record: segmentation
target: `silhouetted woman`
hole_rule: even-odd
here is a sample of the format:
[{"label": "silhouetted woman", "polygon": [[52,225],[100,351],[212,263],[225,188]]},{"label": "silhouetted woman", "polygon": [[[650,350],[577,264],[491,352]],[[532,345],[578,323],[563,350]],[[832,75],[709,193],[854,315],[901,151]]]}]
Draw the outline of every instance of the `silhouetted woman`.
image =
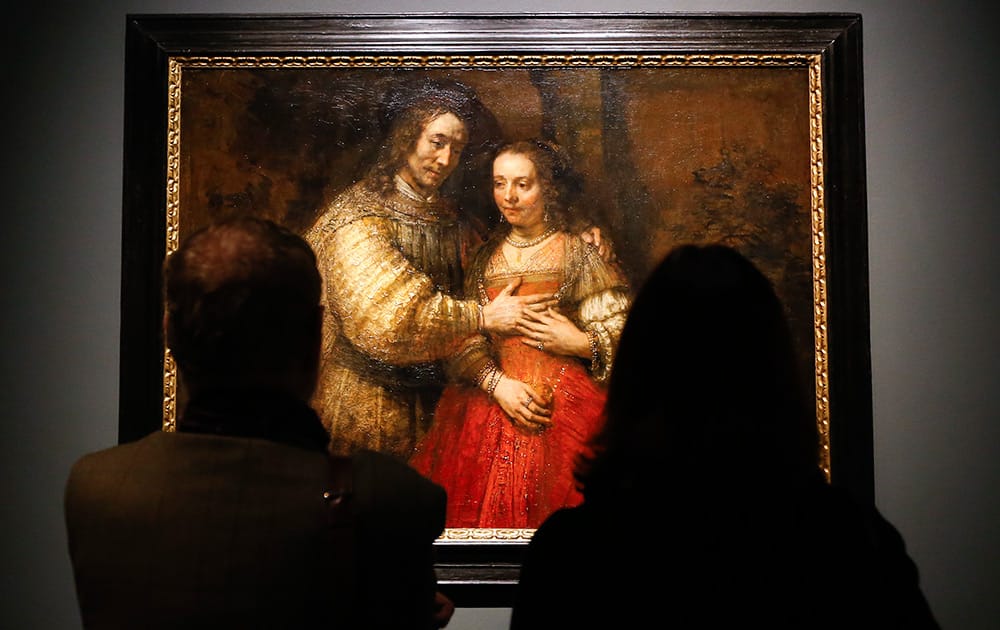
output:
[{"label": "silhouetted woman", "polygon": [[555,512],[534,534],[525,556],[510,627],[639,628],[655,620],[656,627],[879,628],[937,628],[900,534],[873,507],[855,503],[841,490],[828,485],[818,466],[818,444],[814,413],[800,384],[793,347],[783,307],[767,279],[744,257],[727,246],[685,246],[673,250],[649,276],[630,309],[609,383],[605,426],[593,441],[593,456],[581,458],[576,475],[585,499],[580,506]]}]

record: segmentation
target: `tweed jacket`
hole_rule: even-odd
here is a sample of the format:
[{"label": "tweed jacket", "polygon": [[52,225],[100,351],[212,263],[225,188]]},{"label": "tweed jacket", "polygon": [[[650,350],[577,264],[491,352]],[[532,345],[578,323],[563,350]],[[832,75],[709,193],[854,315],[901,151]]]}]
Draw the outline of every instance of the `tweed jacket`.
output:
[{"label": "tweed jacket", "polygon": [[331,458],[326,451],[326,432],[311,409],[295,401],[266,395],[245,393],[191,401],[175,432],[157,432],[135,442],[86,455],[73,466],[65,491],[65,513],[69,548],[83,621],[85,628],[420,628],[429,627],[435,583],[432,544],[444,527],[445,496],[443,490],[393,458],[364,450],[349,458]]}]

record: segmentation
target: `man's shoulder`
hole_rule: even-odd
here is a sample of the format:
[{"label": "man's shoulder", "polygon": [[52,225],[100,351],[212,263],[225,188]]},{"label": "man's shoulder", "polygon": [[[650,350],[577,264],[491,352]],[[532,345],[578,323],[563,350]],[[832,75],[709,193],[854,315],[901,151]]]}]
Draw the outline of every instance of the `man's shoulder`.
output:
[{"label": "man's shoulder", "polygon": [[71,474],[91,471],[120,463],[130,461],[142,456],[143,452],[163,446],[163,436],[167,434],[159,430],[144,437],[134,441],[111,446],[84,454],[75,461],[71,470]]},{"label": "man's shoulder", "polygon": [[70,470],[70,482],[86,479],[111,479],[127,474],[131,480],[158,478],[162,476],[186,476],[206,468],[217,472],[228,467],[237,467],[251,456],[255,459],[302,462],[302,473],[306,475],[306,470],[323,469],[327,457],[324,451],[305,448],[276,440],[207,433],[156,431],[140,439],[88,453],[76,460]]},{"label": "man's shoulder", "polygon": [[307,232],[306,238],[312,243],[319,243],[336,231],[364,219],[375,219],[374,225],[382,225],[387,229],[394,224],[410,224],[416,226],[452,229],[457,226],[467,229],[473,228],[458,210],[455,200],[448,197],[441,197],[429,202],[416,201],[396,192],[380,192],[370,181],[362,180],[341,191],[326,205],[313,225]]},{"label": "man's shoulder", "polygon": [[410,488],[433,496],[444,488],[426,478],[405,462],[393,456],[367,449],[362,449],[352,455],[353,467],[356,475],[362,475],[368,480],[380,485],[386,483],[397,487],[401,486]]},{"label": "man's shoulder", "polygon": [[384,200],[384,196],[375,190],[371,183],[367,180],[359,180],[344,189],[335,195],[327,207],[328,210],[340,209],[352,206],[358,204],[374,204]]},{"label": "man's shoulder", "polygon": [[[392,456],[368,450],[362,450],[352,455],[355,490],[360,513],[390,528],[397,527],[411,531],[419,536],[436,536],[443,531],[446,505],[446,492],[441,486],[428,479],[404,462]],[[423,522],[427,529],[419,528],[414,524]]]},{"label": "man's shoulder", "polygon": [[114,495],[127,478],[139,476],[146,480],[150,479],[150,463],[163,459],[164,433],[158,431],[136,441],[113,446],[87,453],[79,457],[72,465],[66,480],[64,497],[68,512],[72,513],[77,505],[104,501],[106,497]]},{"label": "man's shoulder", "polygon": [[386,214],[387,198],[373,189],[366,181],[362,180],[353,184],[336,194],[324,208],[307,235],[317,235],[334,231],[343,226],[366,216],[377,216]]}]

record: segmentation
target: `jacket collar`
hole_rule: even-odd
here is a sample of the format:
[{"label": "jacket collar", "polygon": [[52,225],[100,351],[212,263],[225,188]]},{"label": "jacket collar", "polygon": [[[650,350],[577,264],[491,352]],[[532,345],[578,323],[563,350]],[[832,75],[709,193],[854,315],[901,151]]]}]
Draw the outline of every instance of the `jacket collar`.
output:
[{"label": "jacket collar", "polygon": [[187,403],[183,415],[178,419],[177,428],[178,432],[198,433],[264,439],[315,450],[325,450],[329,441],[329,435],[314,410],[301,401],[283,393],[252,390],[216,390],[201,393]]}]

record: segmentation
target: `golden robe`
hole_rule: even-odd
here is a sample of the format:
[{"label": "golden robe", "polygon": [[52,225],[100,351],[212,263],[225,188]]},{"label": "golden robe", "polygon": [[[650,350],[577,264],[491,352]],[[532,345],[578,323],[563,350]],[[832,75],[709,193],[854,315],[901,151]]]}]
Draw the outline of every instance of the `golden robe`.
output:
[{"label": "golden robe", "polygon": [[330,451],[345,454],[364,447],[408,459],[417,440],[425,433],[444,382],[441,360],[451,356],[465,339],[478,330],[479,315],[476,300],[460,300],[463,262],[476,237],[446,199],[422,200],[401,190],[385,195],[371,191],[362,181],[337,196],[305,235],[316,253],[323,282],[324,323],[319,383],[312,404],[331,435]]}]

